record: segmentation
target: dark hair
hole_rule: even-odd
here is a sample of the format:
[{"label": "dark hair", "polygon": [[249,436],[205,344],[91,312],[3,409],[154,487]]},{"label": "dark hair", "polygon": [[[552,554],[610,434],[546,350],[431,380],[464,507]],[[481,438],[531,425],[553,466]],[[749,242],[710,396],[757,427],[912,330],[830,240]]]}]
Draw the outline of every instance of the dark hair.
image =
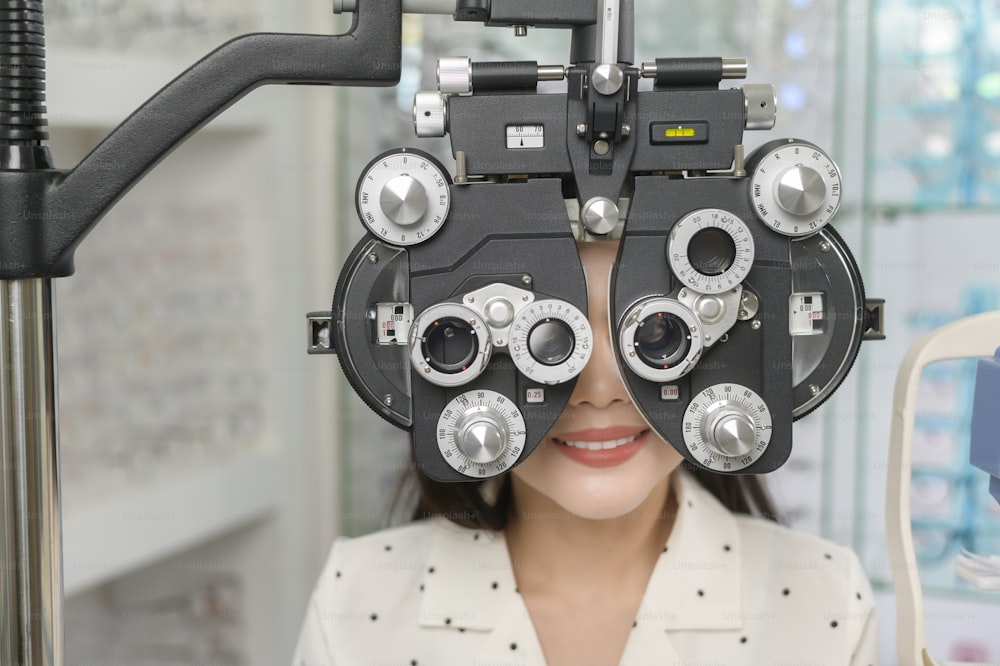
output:
[{"label": "dark hair", "polygon": [[[497,480],[445,483],[431,480],[412,464],[401,481],[392,504],[395,508],[408,492],[414,494],[411,486],[416,483],[416,505],[409,517],[413,521],[440,516],[466,528],[499,531],[506,527],[513,500],[509,471]],[[753,475],[721,475],[695,467],[683,461],[681,466],[732,513],[759,517],[777,522],[782,522],[761,478]],[[484,484],[498,482],[500,486],[494,502],[488,501],[481,491]]]}]

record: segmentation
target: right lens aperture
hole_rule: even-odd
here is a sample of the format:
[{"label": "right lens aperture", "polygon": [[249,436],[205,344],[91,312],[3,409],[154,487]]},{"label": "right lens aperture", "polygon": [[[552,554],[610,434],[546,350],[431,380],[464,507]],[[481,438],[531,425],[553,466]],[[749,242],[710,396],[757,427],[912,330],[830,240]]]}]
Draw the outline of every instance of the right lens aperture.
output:
[{"label": "right lens aperture", "polygon": [[658,312],[642,320],[635,333],[634,344],[637,355],[648,366],[659,369],[668,369],[682,361],[688,354],[691,339],[685,323],[673,313]]}]

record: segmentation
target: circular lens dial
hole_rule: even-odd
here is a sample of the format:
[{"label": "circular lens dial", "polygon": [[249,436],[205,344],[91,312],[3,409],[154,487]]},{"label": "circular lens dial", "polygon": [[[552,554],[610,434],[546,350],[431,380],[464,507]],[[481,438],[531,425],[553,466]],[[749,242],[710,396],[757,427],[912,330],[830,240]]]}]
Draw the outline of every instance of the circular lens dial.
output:
[{"label": "circular lens dial", "polygon": [[494,391],[482,390],[463,393],[448,403],[438,420],[436,433],[439,449],[446,462],[458,472],[471,478],[488,478],[508,470],[522,454],[526,437],[526,428],[523,415],[513,401]]},{"label": "circular lens dial", "polygon": [[489,361],[492,349],[489,333],[475,312],[459,304],[445,303],[429,307],[411,325],[409,342],[411,362],[422,377],[439,386],[451,387],[464,385],[482,373]]},{"label": "circular lens dial", "polygon": [[589,360],[592,348],[592,332],[586,316],[577,308],[568,302],[547,299],[534,302],[519,312],[512,325],[509,346],[510,354],[518,370],[534,381],[547,384],[556,384],[568,381],[579,374]]},{"label": "circular lens dial", "polygon": [[839,208],[841,197],[841,177],[839,169],[833,160],[816,146],[802,141],[789,140],[768,144],[761,148],[762,156],[754,163],[751,184],[751,201],[759,219],[776,232],[793,237],[807,236],[818,231],[828,223]]},{"label": "circular lens dial", "polygon": [[701,356],[704,344],[701,324],[690,309],[677,301],[665,298],[653,298],[639,303],[626,314],[619,336],[619,350],[626,366],[641,377],[650,381],[659,382],[672,381],[688,373]]},{"label": "circular lens dial", "polygon": [[770,440],[772,428],[771,414],[766,404],[758,394],[747,387],[736,384],[719,384],[702,390],[689,404],[684,414],[683,435],[688,450],[704,467],[716,471],[738,471],[750,466],[760,458],[766,450]]},{"label": "circular lens dial", "polygon": [[356,203],[361,221],[374,236],[388,243],[403,246],[413,245],[430,239],[440,228],[447,217],[450,206],[450,181],[442,165],[429,155],[415,149],[397,149],[383,154],[371,161],[363,172],[357,186]]},{"label": "circular lens dial", "polygon": [[755,246],[750,230],[739,217],[720,209],[701,209],[688,214],[675,224],[667,243],[667,258],[672,270],[685,286],[695,291],[706,294],[718,294],[733,288],[742,283],[751,270],[754,260]]}]

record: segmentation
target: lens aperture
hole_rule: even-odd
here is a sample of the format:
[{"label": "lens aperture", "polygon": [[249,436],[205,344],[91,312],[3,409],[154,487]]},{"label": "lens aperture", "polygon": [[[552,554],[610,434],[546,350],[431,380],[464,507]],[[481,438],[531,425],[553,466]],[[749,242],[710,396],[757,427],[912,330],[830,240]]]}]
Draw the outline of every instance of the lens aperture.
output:
[{"label": "lens aperture", "polygon": [[717,227],[708,227],[695,233],[689,243],[687,250],[688,260],[693,268],[703,275],[711,276],[722,275],[732,266],[736,258],[737,250],[735,242],[730,234]]},{"label": "lens aperture", "polygon": [[437,371],[446,374],[455,374],[466,370],[478,352],[479,344],[475,331],[469,323],[456,317],[446,317],[435,321],[424,331],[422,346],[422,354],[426,362]]},{"label": "lens aperture", "polygon": [[540,363],[547,366],[556,366],[561,364],[569,358],[575,349],[576,339],[571,328],[563,320],[547,318],[534,325],[528,335],[528,346],[531,356]]},{"label": "lens aperture", "polygon": [[648,366],[659,369],[669,369],[683,360],[690,350],[691,338],[686,324],[678,317],[672,313],[658,312],[644,319],[635,331],[634,345],[637,355]]}]

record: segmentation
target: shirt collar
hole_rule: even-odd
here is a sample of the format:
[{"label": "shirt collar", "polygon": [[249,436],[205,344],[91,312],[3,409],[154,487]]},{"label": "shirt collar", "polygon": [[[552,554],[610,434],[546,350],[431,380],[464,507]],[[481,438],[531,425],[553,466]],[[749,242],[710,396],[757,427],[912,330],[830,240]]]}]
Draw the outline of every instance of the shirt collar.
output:
[{"label": "shirt collar", "polygon": [[[742,623],[741,547],[738,526],[733,515],[686,471],[678,469],[671,478],[678,505],[678,512],[664,551],[655,566],[636,620],[637,624],[658,626],[665,630],[728,629],[739,628]],[[466,529],[438,517],[425,574],[419,621],[421,626],[491,631],[505,614],[517,585],[503,533]]]}]

